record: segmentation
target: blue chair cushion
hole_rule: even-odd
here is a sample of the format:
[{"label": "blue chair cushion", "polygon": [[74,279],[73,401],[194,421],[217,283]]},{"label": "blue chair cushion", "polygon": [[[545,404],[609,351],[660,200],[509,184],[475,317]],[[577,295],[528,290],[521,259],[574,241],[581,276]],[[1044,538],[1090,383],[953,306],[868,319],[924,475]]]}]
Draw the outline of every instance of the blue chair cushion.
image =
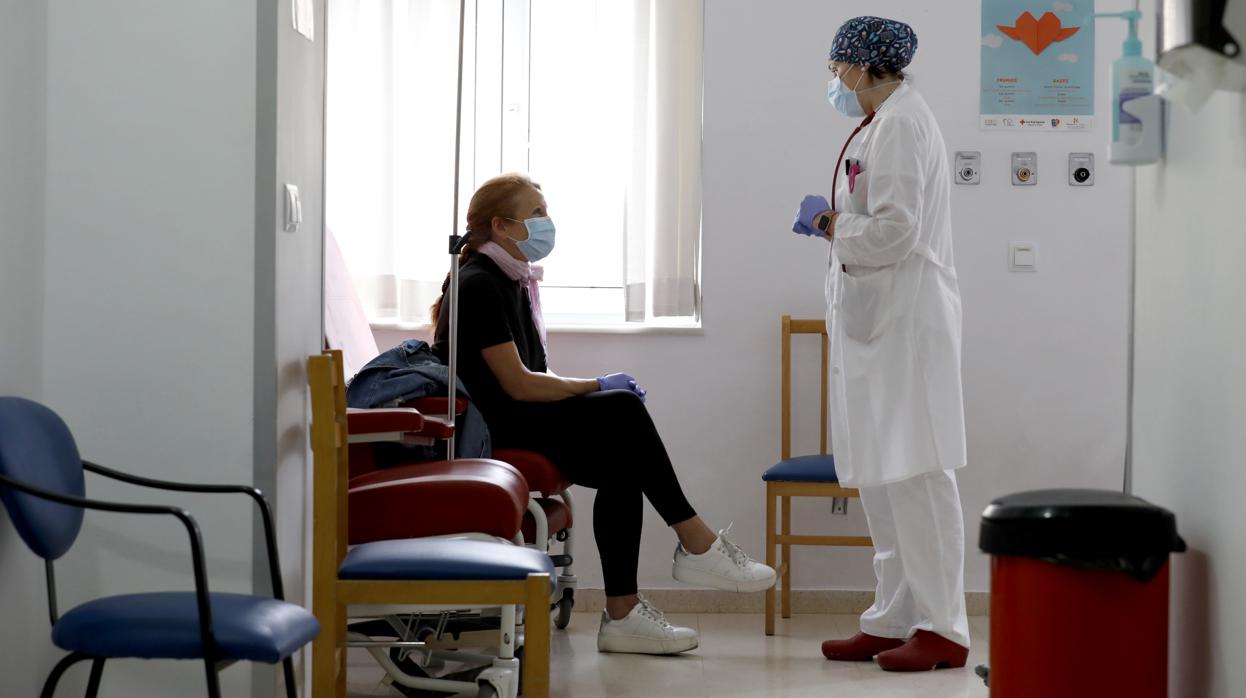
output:
[{"label": "blue chair cushion", "polygon": [[[192,592],[169,592],[111,596],[84,603],[62,616],[53,628],[53,642],[62,649],[100,657],[158,659],[201,659],[203,655],[196,595]],[[270,598],[236,594],[214,593],[210,597],[214,635],[222,659],[277,663],[313,639],[319,632],[319,623],[311,612],[298,606]]]},{"label": "blue chair cushion", "polygon": [[813,455],[792,458],[782,461],[768,469],[763,475],[763,482],[777,481],[821,483],[839,483],[833,455]]},{"label": "blue chair cushion", "polygon": [[386,580],[419,581],[453,580],[476,581],[523,580],[531,574],[551,574],[551,585],[555,582],[554,567],[548,554],[531,549],[503,543],[468,540],[440,539],[406,539],[373,542],[354,546],[348,552],[340,568],[339,578],[351,580]]}]

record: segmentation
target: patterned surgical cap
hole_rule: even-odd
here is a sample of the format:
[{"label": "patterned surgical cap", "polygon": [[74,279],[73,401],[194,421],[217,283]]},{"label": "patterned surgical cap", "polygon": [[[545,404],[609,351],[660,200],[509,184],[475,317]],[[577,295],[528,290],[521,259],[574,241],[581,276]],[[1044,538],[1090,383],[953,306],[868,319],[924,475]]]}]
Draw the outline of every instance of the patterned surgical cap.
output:
[{"label": "patterned surgical cap", "polygon": [[918,46],[917,38],[911,26],[902,22],[877,17],[863,16],[846,21],[836,34],[829,56],[829,61],[868,66],[892,72],[901,70],[910,64]]}]

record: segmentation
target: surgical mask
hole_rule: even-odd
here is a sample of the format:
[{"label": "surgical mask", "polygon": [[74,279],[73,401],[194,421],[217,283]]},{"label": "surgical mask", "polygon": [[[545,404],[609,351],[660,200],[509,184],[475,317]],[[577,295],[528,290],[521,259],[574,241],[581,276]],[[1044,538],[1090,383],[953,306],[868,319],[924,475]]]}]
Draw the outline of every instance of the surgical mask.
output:
[{"label": "surgical mask", "polygon": [[[848,117],[860,118],[866,116],[865,112],[858,99],[855,90],[846,87],[841,78],[837,77],[828,82],[827,100],[838,111]],[[863,72],[857,82],[857,86],[864,77]]]},{"label": "surgical mask", "polygon": [[[866,114],[859,101],[857,95],[901,82],[899,80],[895,80],[879,84],[858,92],[855,88],[847,88],[841,78],[837,77],[828,82],[828,91],[827,98],[829,103],[846,116],[856,118],[864,118]],[[866,75],[863,71],[856,83],[857,87]]]},{"label": "surgical mask", "polygon": [[530,237],[525,240],[516,240],[512,238],[521,252],[526,256],[529,262],[536,262],[548,256],[555,247],[555,226],[551,219],[547,216],[526,219],[522,221],[508,217],[508,220],[524,223]]}]

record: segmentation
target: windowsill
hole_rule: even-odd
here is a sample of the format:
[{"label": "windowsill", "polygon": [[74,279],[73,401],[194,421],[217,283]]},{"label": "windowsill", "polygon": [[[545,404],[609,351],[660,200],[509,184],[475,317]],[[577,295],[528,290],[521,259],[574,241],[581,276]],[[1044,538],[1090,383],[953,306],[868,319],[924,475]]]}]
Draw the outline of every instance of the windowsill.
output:
[{"label": "windowsill", "polygon": [[[698,322],[677,324],[655,323],[578,324],[547,324],[547,332],[554,334],[591,334],[614,335],[685,335],[698,336],[704,334],[702,325]],[[391,322],[371,322],[370,327],[374,330],[405,331],[428,331],[432,327],[427,323],[405,323],[393,321]]]}]

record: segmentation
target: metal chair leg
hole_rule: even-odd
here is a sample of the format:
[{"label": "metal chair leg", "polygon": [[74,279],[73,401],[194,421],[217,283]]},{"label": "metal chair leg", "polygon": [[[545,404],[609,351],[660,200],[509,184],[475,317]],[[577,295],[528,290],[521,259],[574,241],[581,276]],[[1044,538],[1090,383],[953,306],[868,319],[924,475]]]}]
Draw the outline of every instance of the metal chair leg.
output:
[{"label": "metal chair leg", "polygon": [[207,689],[209,698],[221,698],[218,668],[215,662],[208,658],[204,658]]},{"label": "metal chair leg", "polygon": [[49,675],[40,694],[41,698],[54,698],[55,691],[60,679],[67,670],[76,663],[93,658],[85,654],[74,652],[63,658],[53,669]]},{"label": "metal chair leg", "polygon": [[103,670],[106,659],[101,657],[93,660],[88,686],[86,692],[86,698],[97,698]]},{"label": "metal chair leg", "polygon": [[293,661],[293,657],[286,657],[282,663],[286,694],[287,698],[298,698],[297,687],[295,676]]}]

